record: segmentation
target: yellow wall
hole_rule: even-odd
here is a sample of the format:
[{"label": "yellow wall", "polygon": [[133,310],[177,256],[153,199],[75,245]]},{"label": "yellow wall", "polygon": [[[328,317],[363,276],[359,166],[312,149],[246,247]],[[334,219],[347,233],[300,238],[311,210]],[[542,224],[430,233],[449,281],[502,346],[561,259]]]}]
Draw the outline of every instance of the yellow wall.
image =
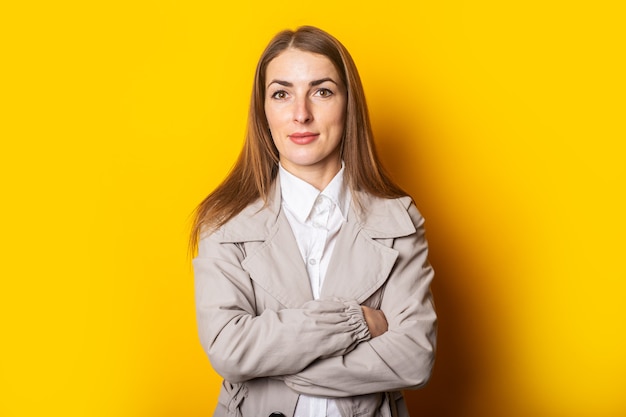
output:
[{"label": "yellow wall", "polygon": [[192,274],[186,255],[186,236],[190,211],[229,169],[241,146],[254,65],[266,42],[278,30],[303,24],[317,25],[336,35],[351,50],[362,75],[383,160],[400,182],[413,194],[427,221],[437,279],[434,289],[441,320],[439,357],[430,386],[408,396],[411,407],[418,416],[457,417],[616,417],[626,415],[625,198],[626,190],[624,12],[618,1],[390,1],[367,5],[360,1],[291,2],[274,0],[248,3],[207,1],[7,2],[0,7],[0,146],[2,260],[0,264],[0,416],[208,416],[215,401],[218,383],[196,337]]}]

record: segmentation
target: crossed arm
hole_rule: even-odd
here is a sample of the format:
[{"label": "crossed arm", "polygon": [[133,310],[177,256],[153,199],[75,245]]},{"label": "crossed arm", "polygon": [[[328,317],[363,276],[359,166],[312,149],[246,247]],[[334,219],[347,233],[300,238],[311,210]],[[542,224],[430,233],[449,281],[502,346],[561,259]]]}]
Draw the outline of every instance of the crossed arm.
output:
[{"label": "crossed arm", "polygon": [[224,244],[208,238],[201,242],[199,256],[194,260],[198,322],[201,341],[215,370],[229,382],[240,382],[259,377],[279,377],[295,391],[312,395],[339,397],[416,387],[426,382],[433,364],[436,320],[430,292],[432,271],[427,261],[427,248],[419,213],[409,211],[418,230],[414,235],[396,239],[393,246],[400,254],[387,283],[380,311],[363,306],[352,300],[312,300],[297,308],[268,307],[258,315],[255,310],[262,289],[255,288],[249,276],[240,266],[244,255],[232,244]]}]

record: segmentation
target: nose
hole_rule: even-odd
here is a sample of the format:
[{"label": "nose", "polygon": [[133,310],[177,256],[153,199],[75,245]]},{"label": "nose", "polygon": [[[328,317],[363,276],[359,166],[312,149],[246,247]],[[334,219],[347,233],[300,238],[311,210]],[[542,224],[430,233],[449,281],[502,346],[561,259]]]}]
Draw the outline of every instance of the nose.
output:
[{"label": "nose", "polygon": [[310,108],[310,104],[306,98],[301,98],[296,100],[294,104],[294,121],[302,124],[310,122],[313,118],[313,116]]}]

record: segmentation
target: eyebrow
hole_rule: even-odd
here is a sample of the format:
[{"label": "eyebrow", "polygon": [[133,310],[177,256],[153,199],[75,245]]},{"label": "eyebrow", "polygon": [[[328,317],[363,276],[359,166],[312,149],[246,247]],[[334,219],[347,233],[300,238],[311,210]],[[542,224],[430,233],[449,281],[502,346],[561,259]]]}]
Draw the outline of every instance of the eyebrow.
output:
[{"label": "eyebrow", "polygon": [[[335,84],[336,85],[338,85],[336,81],[329,77],[328,77],[317,80],[311,81],[308,86],[314,87],[319,85],[325,82],[329,81]],[[268,88],[271,84],[275,83],[286,87],[293,87],[293,83],[286,81],[280,80],[276,80],[276,79],[271,81],[268,85]]]}]

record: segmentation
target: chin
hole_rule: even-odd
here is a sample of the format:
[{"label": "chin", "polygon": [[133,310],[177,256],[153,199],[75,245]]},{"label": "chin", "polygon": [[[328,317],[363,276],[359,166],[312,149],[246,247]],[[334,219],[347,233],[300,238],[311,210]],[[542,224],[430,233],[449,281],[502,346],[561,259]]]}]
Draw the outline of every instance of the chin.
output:
[{"label": "chin", "polygon": [[315,155],[308,155],[294,155],[291,157],[284,158],[286,162],[287,160],[289,164],[297,166],[310,166],[318,164],[325,160],[325,156]]}]

